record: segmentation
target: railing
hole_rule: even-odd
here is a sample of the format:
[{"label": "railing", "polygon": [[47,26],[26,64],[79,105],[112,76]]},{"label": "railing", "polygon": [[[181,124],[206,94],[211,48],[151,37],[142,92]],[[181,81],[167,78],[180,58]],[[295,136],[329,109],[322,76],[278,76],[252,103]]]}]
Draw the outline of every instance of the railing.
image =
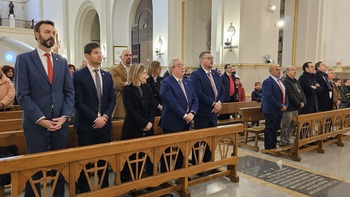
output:
[{"label": "railing", "polygon": [[[34,29],[34,25],[35,25],[34,19],[33,18],[30,22],[29,20],[15,19],[15,27],[18,28]],[[6,26],[10,27],[10,19],[8,18],[0,18],[0,26]]]},{"label": "railing", "polygon": [[[189,196],[188,186],[219,177],[225,176],[229,177],[231,181],[238,182],[237,170],[238,158],[237,154],[238,146],[238,139],[237,134],[243,131],[243,124],[237,124],[183,132],[108,143],[102,144],[42,153],[24,155],[0,160],[0,174],[11,173],[12,182],[11,185],[11,196],[16,197],[23,191],[27,181],[33,182],[32,175],[40,171],[44,175],[53,169],[58,171],[69,185],[69,196],[119,196],[134,190],[150,187],[155,187],[173,180],[178,180],[173,184],[166,188],[155,191],[150,195],[157,196],[179,190],[182,196]],[[108,187],[101,189],[101,182],[98,181],[97,174],[99,170],[107,171],[109,165],[115,177],[115,183]],[[77,195],[76,188],[76,183],[79,177],[81,171],[83,171],[88,180],[91,191],[89,192]],[[42,185],[42,196],[46,196],[49,189],[49,180],[57,181],[59,175],[50,177],[47,175],[36,181]],[[120,174],[125,164],[132,173],[132,180],[129,182],[122,183]],[[188,177],[203,172],[220,168],[220,171],[212,175],[189,181]],[[142,177],[142,173],[145,165],[146,159],[150,160],[152,164],[153,176]],[[173,158],[169,163],[165,162],[168,167],[166,172],[161,172],[158,168],[163,156]],[[212,152],[211,161],[203,163],[203,153],[208,145]],[[183,154],[183,163],[182,168],[174,170],[175,166],[180,150]],[[106,161],[106,165],[102,166],[92,165],[90,169],[85,168],[87,164],[95,164],[100,160]],[[190,166],[188,159],[192,151],[196,159],[196,163]],[[144,155],[131,160],[133,154]],[[131,163],[136,163],[136,169],[131,168]],[[219,157],[215,158],[215,151],[219,153]],[[55,184],[52,184],[51,192],[55,189]],[[200,144],[200,147],[195,147],[196,142]],[[170,153],[164,150],[170,148]],[[35,186],[32,190],[36,191]],[[104,176],[109,173],[103,173]]]}]

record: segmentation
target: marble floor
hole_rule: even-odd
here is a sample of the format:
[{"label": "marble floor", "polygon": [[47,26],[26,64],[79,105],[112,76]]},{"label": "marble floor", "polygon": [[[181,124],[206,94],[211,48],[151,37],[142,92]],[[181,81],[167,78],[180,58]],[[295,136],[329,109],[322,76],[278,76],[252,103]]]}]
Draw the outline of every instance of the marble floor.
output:
[{"label": "marble floor", "polygon": [[[274,156],[248,150],[240,147],[238,151],[240,157],[238,174],[240,178],[239,183],[231,183],[227,178],[222,178],[195,186],[190,188],[191,197],[201,197],[205,196],[216,197],[230,197],[234,196],[241,197],[250,197],[254,196],[261,197],[313,196],[332,197],[341,197],[350,196],[350,170],[348,170],[350,163],[350,139],[344,141],[346,146],[340,147],[333,145],[325,146],[325,153],[321,154],[314,151],[301,154],[301,162],[293,161],[287,158]],[[266,168],[268,164],[271,168],[271,163],[281,168],[284,166],[295,168],[313,174],[322,176],[340,183],[334,187],[330,186],[322,191],[312,195],[308,195],[294,191],[285,187],[265,181],[256,177],[257,173],[256,172],[254,177],[254,171],[257,171],[262,168]],[[246,167],[246,171],[251,173],[242,173],[242,170],[248,165],[250,165],[250,169]],[[259,141],[260,150],[263,148],[263,142]],[[244,157],[250,157],[247,159]]]},{"label": "marble floor", "polygon": [[[235,196],[240,197],[277,197],[300,196],[344,197],[350,195],[350,166],[350,139],[346,139],[344,147],[339,147],[335,145],[331,145],[325,146],[325,153],[321,154],[314,151],[301,154],[301,162],[293,161],[287,158],[274,156],[252,151],[242,148],[238,150],[240,158],[239,165],[239,183],[230,182],[228,178],[221,178],[194,186],[189,188],[191,193],[191,197],[201,197],[205,196],[216,197],[231,197]],[[323,178],[330,183],[337,183],[311,195],[307,195],[308,193],[303,193],[280,184],[274,184],[273,181],[264,179],[261,171],[266,170],[262,173],[267,173],[266,169],[274,169],[280,170],[286,168],[284,167],[300,171],[300,173],[307,173],[311,176],[315,176]],[[260,149],[263,149],[263,142],[259,141]],[[181,196],[177,193],[171,194],[176,197]],[[215,156],[219,157],[218,152]],[[305,181],[299,184],[303,184]]]}]

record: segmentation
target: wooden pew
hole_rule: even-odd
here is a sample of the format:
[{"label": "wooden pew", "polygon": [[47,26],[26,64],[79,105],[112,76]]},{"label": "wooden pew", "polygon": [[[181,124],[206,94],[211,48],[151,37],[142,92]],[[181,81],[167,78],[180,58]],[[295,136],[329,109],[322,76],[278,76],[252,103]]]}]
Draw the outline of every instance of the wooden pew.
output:
[{"label": "wooden pew", "polygon": [[[249,101],[245,102],[232,102],[222,103],[222,108],[219,113],[220,114],[239,114],[239,110],[240,108],[251,107],[260,107],[261,105],[261,103],[256,101]],[[243,122],[241,118],[239,117],[234,117],[229,119],[223,120],[218,120],[218,125],[224,125],[236,123],[241,123]]]},{"label": "wooden pew", "polygon": [[[150,187],[155,187],[168,182],[167,187],[154,191],[148,194],[150,196],[160,196],[164,194],[179,191],[182,196],[190,196],[188,187],[197,184],[214,179],[219,177],[226,176],[233,182],[238,182],[239,178],[237,174],[238,154],[238,142],[237,133],[243,132],[243,124],[237,124],[218,127],[154,136],[95,145],[47,152],[27,155],[4,159],[0,160],[0,174],[11,173],[12,182],[11,185],[11,196],[16,197],[23,191],[26,181],[31,179],[30,175],[40,171],[44,173],[49,170],[54,169],[62,174],[69,186],[69,196],[77,196],[76,191],[76,183],[82,169],[88,177],[87,169],[83,166],[90,163],[95,163],[99,160],[106,160],[111,167],[116,181],[106,188],[101,189],[95,176],[97,175],[96,171],[101,170],[101,167],[93,166],[89,169],[93,177],[87,180],[91,183],[91,192],[80,194],[78,196],[119,196],[135,190]],[[184,159],[184,163],[181,169],[174,170],[171,166],[167,172],[160,172],[158,169],[160,159],[164,154],[165,149],[171,147],[172,154],[177,155],[179,148],[184,153],[184,158],[188,158],[194,145],[199,142],[207,142],[204,146],[199,148],[198,153],[194,153],[199,159],[196,165],[189,165],[188,159]],[[143,167],[140,168],[130,182],[121,183],[120,177],[120,173],[125,162],[137,162],[141,165],[146,157],[151,160],[153,169],[153,176],[142,177]],[[206,144],[214,152],[216,151],[220,153],[220,157],[215,159],[215,154],[213,154],[210,162],[203,163],[200,156],[201,152],[205,150]],[[199,173],[221,168],[216,173],[196,179],[189,179],[189,177]],[[45,197],[48,193],[51,187],[47,187],[48,182],[46,178],[41,178],[40,182],[43,186],[42,192]],[[136,160],[131,160],[129,156],[140,152],[145,153],[143,157]],[[103,169],[107,170],[109,166],[104,166]],[[51,177],[55,181],[58,177]],[[179,180],[174,182],[169,182],[173,180]]]},{"label": "wooden pew", "polygon": [[22,119],[20,118],[18,119],[1,120],[0,121],[0,132],[6,131],[21,130],[22,130]]},{"label": "wooden pew", "polygon": [[[19,123],[20,125],[21,119],[14,119],[16,120],[12,120],[0,121],[0,145],[3,146],[11,145],[15,145],[18,147],[19,153],[20,154],[25,154],[27,153],[26,149],[25,140],[24,134],[21,126],[18,126]],[[117,141],[121,139],[121,132],[123,124],[123,123],[122,119],[118,121],[112,121],[112,128],[111,133],[112,137],[112,141]],[[68,148],[77,147],[77,141],[76,132],[73,125],[69,125],[69,129]],[[157,117],[156,116],[154,126],[155,124],[155,133],[158,134],[162,134],[162,129],[158,126],[160,118],[161,117]]]},{"label": "wooden pew", "polygon": [[315,150],[320,153],[324,153],[324,145],[335,144],[339,146],[344,146],[343,137],[344,134],[350,131],[350,108],[345,108],[347,109],[342,109],[316,113],[301,115],[296,116],[294,119],[297,123],[297,129],[294,142],[291,145],[285,146],[267,151],[268,150],[260,151],[262,152],[278,156],[286,156],[290,157],[293,161],[301,161],[300,154],[308,151]]},{"label": "wooden pew", "polygon": [[22,118],[22,114],[23,112],[22,110],[19,110],[15,111],[10,111],[0,112],[0,120],[14,119],[18,119]]},{"label": "wooden pew", "polygon": [[[263,139],[264,138],[259,135],[264,133],[265,126],[260,124],[260,126],[250,126],[249,124],[252,122],[259,122],[265,119],[264,115],[261,111],[261,107],[247,107],[243,108],[239,108],[238,112],[241,116],[241,120],[243,121],[244,127],[244,134],[243,143],[239,143],[239,146],[253,150],[257,152],[259,151],[258,141],[259,139]],[[248,144],[248,141],[249,133],[253,133],[254,135],[254,145]]]}]

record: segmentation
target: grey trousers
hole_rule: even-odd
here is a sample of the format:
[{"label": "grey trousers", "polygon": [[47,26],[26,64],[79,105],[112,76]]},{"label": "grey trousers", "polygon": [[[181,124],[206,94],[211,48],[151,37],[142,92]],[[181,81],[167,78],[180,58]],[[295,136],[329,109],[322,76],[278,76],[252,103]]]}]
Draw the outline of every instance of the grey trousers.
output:
[{"label": "grey trousers", "polygon": [[290,144],[291,137],[295,130],[295,122],[293,121],[293,117],[298,115],[298,111],[285,111],[283,114],[283,116],[281,122],[281,132],[280,141],[280,145],[286,145]]}]

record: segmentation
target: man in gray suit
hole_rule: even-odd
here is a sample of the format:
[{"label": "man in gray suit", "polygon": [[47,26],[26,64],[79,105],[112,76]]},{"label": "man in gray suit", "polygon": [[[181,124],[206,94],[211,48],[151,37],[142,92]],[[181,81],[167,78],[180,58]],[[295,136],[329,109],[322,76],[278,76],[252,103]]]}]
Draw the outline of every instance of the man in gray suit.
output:
[{"label": "man in gray suit", "polygon": [[[34,35],[38,45],[36,49],[32,51],[18,55],[15,66],[16,92],[18,101],[23,110],[22,126],[24,131],[27,147],[27,153],[33,153],[42,152],[66,148],[69,131],[68,126],[74,107],[74,89],[68,66],[66,59],[59,55],[51,52],[51,48],[54,47],[56,30],[52,21],[39,21],[35,26],[34,31]],[[64,196],[64,180],[61,175],[56,186],[54,196]],[[27,182],[26,192],[25,196],[35,196],[30,185]],[[32,179],[40,179],[41,176],[38,172]],[[40,186],[36,183],[36,189],[40,194]],[[57,172],[53,170],[54,175]]]}]

